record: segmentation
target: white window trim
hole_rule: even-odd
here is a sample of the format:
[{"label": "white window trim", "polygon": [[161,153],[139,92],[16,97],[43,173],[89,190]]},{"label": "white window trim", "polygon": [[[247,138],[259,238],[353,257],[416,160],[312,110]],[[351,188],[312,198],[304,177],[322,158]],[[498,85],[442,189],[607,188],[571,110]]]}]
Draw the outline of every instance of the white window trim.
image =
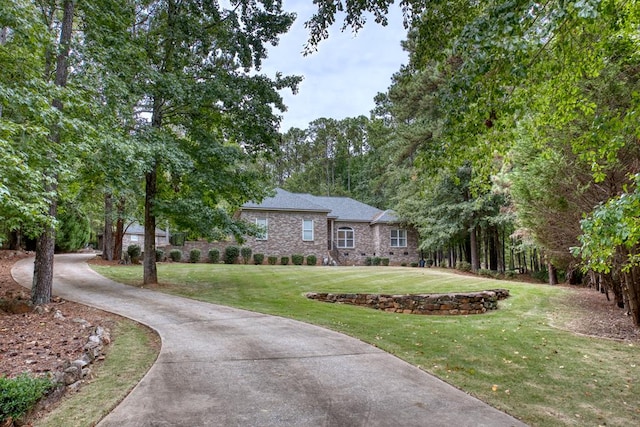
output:
[{"label": "white window trim", "polygon": [[[310,219],[303,219],[302,222],[302,240],[305,241],[314,241],[315,239],[315,235],[314,231],[315,225],[314,220]],[[310,232],[311,234],[311,238],[305,238],[305,232]],[[310,229],[305,228],[305,223],[309,223],[310,221],[311,227]]]},{"label": "white window trim", "polygon": [[139,235],[136,234],[132,234],[130,237],[130,241],[133,242],[139,242]]},{"label": "white window trim", "polygon": [[[395,248],[406,248],[408,245],[407,229],[390,229],[390,247]],[[395,239],[393,236],[394,231],[397,233]],[[394,246],[394,239],[396,242]],[[402,241],[405,244],[401,244]],[[402,232],[402,237],[400,236]]]},{"label": "white window trim", "polygon": [[255,224],[259,227],[264,227],[264,233],[265,234],[256,236],[256,240],[263,241],[269,240],[268,239],[268,218],[256,218],[255,220]]},{"label": "white window trim", "polygon": [[[340,227],[337,231],[337,247],[341,249],[350,249],[355,248],[355,230],[351,227]],[[343,231],[345,232],[350,231],[351,233],[351,239],[350,239],[345,236],[345,238],[341,239],[340,236],[340,232]],[[350,247],[347,243],[348,240],[351,240],[352,243]],[[344,242],[344,245],[341,244],[341,242]]]}]

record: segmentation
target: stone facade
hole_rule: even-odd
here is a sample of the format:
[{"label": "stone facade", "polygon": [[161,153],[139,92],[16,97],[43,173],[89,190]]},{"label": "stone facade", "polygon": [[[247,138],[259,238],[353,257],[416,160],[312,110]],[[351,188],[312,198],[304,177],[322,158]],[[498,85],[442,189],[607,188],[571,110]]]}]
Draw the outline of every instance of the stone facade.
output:
[{"label": "stone facade", "polygon": [[510,295],[508,289],[497,289],[484,291],[465,293],[435,294],[400,295],[368,294],[342,294],[320,293],[306,293],[307,298],[326,302],[347,304],[364,306],[389,312],[409,314],[436,315],[459,315],[480,314],[490,310],[496,310],[498,306],[498,301],[506,298]]}]

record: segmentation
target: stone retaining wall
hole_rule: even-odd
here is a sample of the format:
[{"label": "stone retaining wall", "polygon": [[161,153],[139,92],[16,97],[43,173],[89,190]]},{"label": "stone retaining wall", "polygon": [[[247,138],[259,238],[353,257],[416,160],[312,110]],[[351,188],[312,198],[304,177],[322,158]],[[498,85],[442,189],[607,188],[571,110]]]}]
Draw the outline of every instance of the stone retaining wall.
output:
[{"label": "stone retaining wall", "polygon": [[510,295],[507,289],[490,290],[466,293],[389,295],[381,294],[343,294],[321,293],[306,293],[307,298],[325,302],[339,303],[364,306],[384,311],[409,314],[436,315],[457,315],[480,314],[490,310],[496,310],[498,306],[498,301],[506,298]]}]

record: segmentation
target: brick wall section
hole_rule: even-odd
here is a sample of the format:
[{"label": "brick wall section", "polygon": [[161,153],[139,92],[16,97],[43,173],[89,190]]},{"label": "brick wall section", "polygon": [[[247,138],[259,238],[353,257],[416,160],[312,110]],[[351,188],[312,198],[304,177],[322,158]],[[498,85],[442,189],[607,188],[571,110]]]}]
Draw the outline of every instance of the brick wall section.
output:
[{"label": "brick wall section", "polygon": [[[129,246],[134,244],[144,248],[144,235],[140,235],[136,234],[134,235],[130,234],[126,234],[123,236],[122,243],[123,251],[127,252],[126,251]],[[156,235],[155,240],[156,247],[163,247],[168,243],[168,239],[164,236],[160,236]],[[135,235],[137,237],[131,237]]]},{"label": "brick wall section", "polygon": [[333,240],[337,243],[337,235],[339,227],[350,227],[354,229],[354,238],[355,236],[354,248],[338,248],[339,260],[340,264],[345,265],[365,265],[365,261],[367,257],[374,257],[389,258],[391,265],[399,265],[404,264],[409,265],[420,260],[420,254],[418,249],[418,239],[417,232],[411,229],[407,229],[407,247],[391,247],[391,230],[402,228],[397,225],[379,224],[344,222],[336,222],[334,226],[334,235]]},{"label": "brick wall section", "polygon": [[496,289],[484,291],[465,293],[435,294],[394,295],[376,294],[342,294],[320,293],[307,293],[305,297],[324,302],[339,303],[364,306],[388,312],[429,315],[459,315],[480,314],[490,310],[496,310],[498,306],[498,301],[506,298],[510,295],[508,289]]},{"label": "brick wall section", "polygon": [[399,265],[403,263],[407,265],[420,261],[420,252],[418,249],[418,234],[414,229],[406,228],[407,232],[407,247],[391,247],[391,229],[403,229],[397,225],[383,224],[377,224],[373,227],[375,234],[375,238],[377,242],[377,253],[375,256],[390,258],[390,265]]},{"label": "brick wall section", "polygon": [[364,265],[364,261],[367,256],[371,257],[376,250],[372,228],[369,222],[349,222],[335,221],[333,228],[333,235],[332,240],[336,246],[338,242],[338,230],[342,227],[347,227],[353,229],[354,233],[354,248],[337,248],[333,255],[337,257],[337,261],[342,265]]},{"label": "brick wall section", "polygon": [[[304,256],[315,255],[320,263],[327,254],[328,242],[326,213],[318,213],[270,211],[247,210],[241,212],[241,219],[253,224],[257,218],[266,218],[268,226],[267,240],[261,240],[250,236],[244,245],[251,247],[254,253],[261,253],[267,256],[290,256],[294,254],[300,254]],[[313,241],[302,241],[303,220],[313,220],[314,232]]]}]

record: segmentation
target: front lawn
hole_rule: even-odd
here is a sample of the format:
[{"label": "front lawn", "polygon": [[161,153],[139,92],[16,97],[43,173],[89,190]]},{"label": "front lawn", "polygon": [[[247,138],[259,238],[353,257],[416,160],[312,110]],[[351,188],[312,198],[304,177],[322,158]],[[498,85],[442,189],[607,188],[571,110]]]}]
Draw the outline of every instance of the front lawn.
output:
[{"label": "front lawn", "polygon": [[[292,318],[322,326],[356,337],[387,351],[500,409],[534,426],[582,425],[640,425],[640,392],[637,382],[640,376],[637,344],[578,336],[551,326],[551,320],[566,317],[559,302],[570,296],[572,289],[464,276],[434,269],[387,267],[332,267],[187,264],[158,264],[159,291],[215,303]],[[509,289],[512,297],[500,302],[499,310],[480,315],[464,316],[424,316],[381,312],[366,308],[307,300],[305,292],[389,293],[394,294],[483,290],[500,287]],[[114,280],[140,286],[142,274],[141,266],[94,266],[96,271]]]}]

